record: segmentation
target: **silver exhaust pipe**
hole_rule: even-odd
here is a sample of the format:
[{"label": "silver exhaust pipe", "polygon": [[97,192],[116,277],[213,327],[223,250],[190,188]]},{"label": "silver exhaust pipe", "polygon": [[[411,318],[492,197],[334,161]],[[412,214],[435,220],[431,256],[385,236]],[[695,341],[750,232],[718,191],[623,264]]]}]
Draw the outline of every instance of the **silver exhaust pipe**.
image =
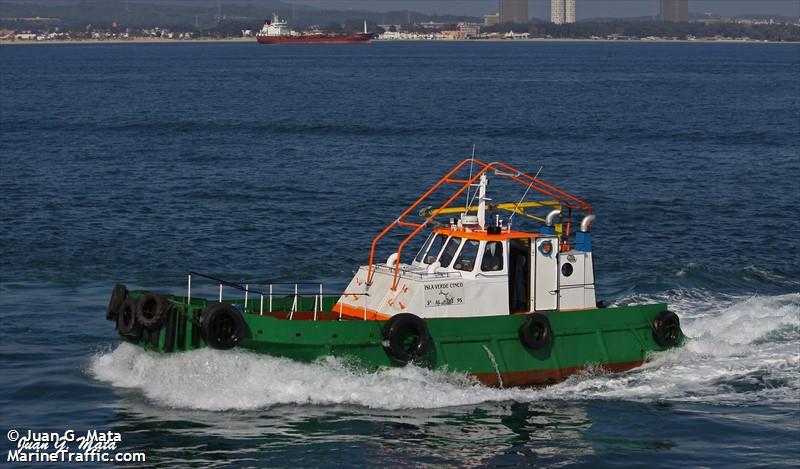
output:
[{"label": "silver exhaust pipe", "polygon": [[546,215],[545,222],[547,226],[553,226],[555,218],[557,217],[561,214],[561,210],[559,209],[555,209],[557,210],[553,210]]},{"label": "silver exhaust pipe", "polygon": [[589,232],[590,227],[592,222],[594,221],[596,217],[594,214],[590,214],[583,218],[581,222],[580,229],[581,232]]}]

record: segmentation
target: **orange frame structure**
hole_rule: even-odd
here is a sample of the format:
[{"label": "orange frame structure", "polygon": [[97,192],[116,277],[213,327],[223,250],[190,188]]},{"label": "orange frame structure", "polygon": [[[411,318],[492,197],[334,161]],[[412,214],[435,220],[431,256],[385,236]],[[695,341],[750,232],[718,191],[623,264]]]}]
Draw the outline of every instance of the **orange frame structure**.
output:
[{"label": "orange frame structure", "polygon": [[[504,177],[525,186],[533,189],[559,202],[571,211],[575,210],[591,214],[591,208],[588,203],[549,184],[543,182],[509,165],[499,162],[486,163],[476,159],[465,159],[459,163],[429,189],[418,199],[399,215],[400,216],[384,228],[373,240],[371,245],[367,277],[367,285],[371,283],[374,271],[373,267],[376,247],[379,241],[394,228],[398,226],[413,228],[412,232],[399,244],[395,261],[392,290],[397,288],[401,255],[406,244],[417,235],[468,188],[475,184],[484,173],[493,170],[496,175]],[[440,206],[431,213],[423,223],[414,223],[405,220],[418,206],[444,184],[460,184],[458,190]],[[470,163],[472,168],[477,167],[478,171],[469,179],[451,179],[457,172]],[[567,220],[564,236],[568,236],[571,228],[571,220]]]}]

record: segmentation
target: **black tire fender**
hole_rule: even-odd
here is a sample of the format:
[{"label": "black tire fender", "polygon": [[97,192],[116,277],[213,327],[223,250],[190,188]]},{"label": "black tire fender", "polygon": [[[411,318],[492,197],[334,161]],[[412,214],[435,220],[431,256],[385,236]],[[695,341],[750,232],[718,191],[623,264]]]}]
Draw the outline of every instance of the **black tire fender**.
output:
[{"label": "black tire fender", "polygon": [[219,350],[226,350],[234,348],[240,341],[244,335],[246,328],[244,320],[241,313],[231,304],[221,303],[211,303],[204,309],[200,320],[203,337],[209,347]]},{"label": "black tire fender", "polygon": [[142,331],[142,326],[136,321],[136,311],[138,302],[136,298],[128,297],[122,302],[117,319],[117,329],[120,335],[132,341],[137,341],[141,339]]},{"label": "black tire fender", "polygon": [[106,319],[110,321],[116,320],[123,303],[127,297],[128,292],[125,285],[118,283],[114,286],[107,308],[106,315]]},{"label": "black tire fender", "polygon": [[383,331],[384,347],[390,358],[401,363],[407,363],[421,359],[430,349],[432,341],[425,321],[420,317],[410,313],[401,313],[391,317],[384,326]]},{"label": "black tire fender", "polygon": [[162,296],[150,293],[147,293],[138,300],[136,311],[136,320],[144,327],[151,331],[161,327],[169,315],[171,308],[170,303]]},{"label": "black tire fender", "polygon": [[552,343],[553,337],[552,329],[548,317],[541,313],[535,313],[528,315],[525,321],[519,329],[519,338],[522,344],[527,348],[535,350],[543,348],[548,346]]},{"label": "black tire fender", "polygon": [[652,323],[653,337],[656,343],[662,347],[670,347],[678,344],[683,334],[680,325],[679,317],[673,312],[666,310],[658,314]]}]

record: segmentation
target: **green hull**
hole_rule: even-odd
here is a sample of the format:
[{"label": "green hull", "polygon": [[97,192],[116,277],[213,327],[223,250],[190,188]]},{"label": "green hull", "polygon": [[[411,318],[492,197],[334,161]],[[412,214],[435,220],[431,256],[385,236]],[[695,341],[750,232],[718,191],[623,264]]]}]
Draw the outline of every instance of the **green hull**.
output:
[{"label": "green hull", "polygon": [[[564,312],[545,313],[551,325],[552,337],[547,346],[534,350],[523,346],[518,333],[528,315],[429,319],[425,320],[431,340],[430,349],[416,362],[422,366],[467,373],[488,385],[511,386],[541,384],[557,382],[587,367],[601,367],[609,371],[623,371],[641,365],[651,353],[669,348],[658,345],[653,332],[653,324],[658,314],[668,309],[664,304],[646,305]],[[274,313],[259,314],[259,305],[250,302],[244,315],[245,331],[237,347],[275,356],[310,362],[324,356],[340,357],[369,370],[404,365],[390,357],[384,346],[383,331],[386,321],[338,320],[338,314],[319,313],[314,321],[311,313],[295,313],[292,320],[288,320],[290,301],[274,303]],[[182,297],[166,297],[176,306],[158,331],[143,331],[139,339],[125,338],[147,349],[167,353],[207,347],[196,319],[209,302],[193,298],[189,306]],[[302,298],[298,307],[307,311],[313,308],[313,298]],[[323,309],[329,311],[335,300],[326,300]],[[130,296],[140,296],[144,292],[130,292]],[[241,301],[232,303],[244,307]]]}]

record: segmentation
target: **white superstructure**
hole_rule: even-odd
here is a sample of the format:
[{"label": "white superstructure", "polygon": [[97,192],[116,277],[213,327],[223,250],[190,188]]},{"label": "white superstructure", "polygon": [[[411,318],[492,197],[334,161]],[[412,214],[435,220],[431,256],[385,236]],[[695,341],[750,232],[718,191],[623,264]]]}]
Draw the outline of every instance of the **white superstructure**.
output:
[{"label": "white superstructure", "polygon": [[[370,318],[385,318],[401,313],[412,313],[422,318],[492,316],[541,311],[590,309],[596,307],[593,263],[588,231],[590,219],[581,227],[582,242],[570,246],[561,240],[554,225],[562,210],[552,210],[540,232],[534,233],[515,231],[498,219],[492,224],[487,222],[487,175],[480,176],[475,195],[477,206],[466,210],[448,226],[435,227],[411,263],[398,263],[397,253],[393,254],[383,263],[360,267],[345,291],[367,293],[343,295],[334,309],[350,316]],[[518,212],[521,205],[504,204]]]},{"label": "white superstructure", "polygon": [[259,34],[269,36],[288,36],[293,34],[293,32],[289,27],[286,21],[280,18],[277,13],[273,13],[272,21],[266,20],[259,33]]}]

